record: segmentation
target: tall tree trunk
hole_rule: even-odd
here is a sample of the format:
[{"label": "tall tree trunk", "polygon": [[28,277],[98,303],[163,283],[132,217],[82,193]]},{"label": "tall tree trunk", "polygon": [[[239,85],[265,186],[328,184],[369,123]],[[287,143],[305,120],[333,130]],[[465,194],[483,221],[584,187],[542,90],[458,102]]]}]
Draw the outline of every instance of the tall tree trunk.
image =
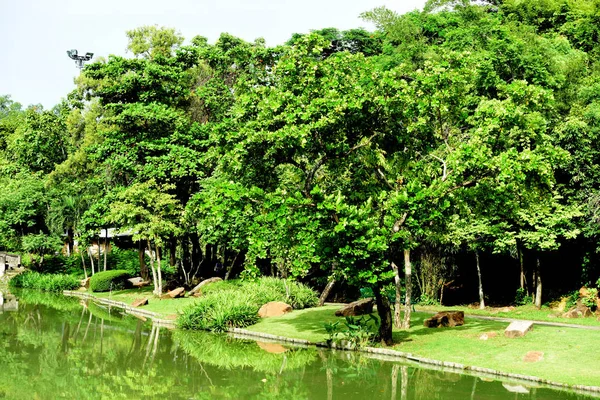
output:
[{"label": "tall tree trunk", "polygon": [[105,231],[104,251],[104,263],[103,268],[105,272],[107,269],[107,262],[108,244],[108,228],[106,228]]},{"label": "tall tree trunk", "polygon": [[160,294],[162,293],[158,291],[158,281],[156,271],[154,264],[154,256],[152,248],[149,239],[147,242],[149,253],[150,251],[150,265],[152,273],[154,289],[153,293],[158,296],[162,295]]},{"label": "tall tree trunk", "polygon": [[380,322],[378,336],[378,340],[384,344],[390,347],[393,343],[392,334],[392,322],[391,309],[388,298],[382,295],[381,288],[378,284],[373,288],[377,307],[377,311],[380,319]]},{"label": "tall tree trunk", "polygon": [[88,246],[88,255],[90,258],[91,267],[92,273],[92,277],[95,273],[94,262],[93,256]]},{"label": "tall tree trunk", "polygon": [[536,259],[536,287],[535,306],[539,309],[541,308],[542,302],[542,287],[541,268],[539,256],[537,256]]},{"label": "tall tree trunk", "polygon": [[523,253],[520,245],[517,245],[517,249],[520,267],[520,287],[521,289],[525,289],[526,282],[525,275],[524,264]]},{"label": "tall tree trunk", "polygon": [[402,285],[399,273],[399,269],[397,265],[392,260],[391,266],[394,273],[395,289],[395,296],[394,319],[394,325],[397,329],[402,327],[401,315],[402,301],[401,291],[402,293]]},{"label": "tall tree trunk", "polygon": [[336,282],[335,278],[331,277],[330,277],[327,284],[321,294],[319,298],[319,300],[318,307],[323,306],[331,291]]},{"label": "tall tree trunk", "polygon": [[336,282],[336,278],[337,261],[332,262],[332,267],[331,274],[328,279],[328,283],[326,285],[319,298],[319,302],[318,307],[323,306]]},{"label": "tall tree trunk", "polygon": [[144,281],[148,281],[149,277],[149,273],[148,268],[145,262],[145,253],[144,244],[142,240],[141,239],[138,243],[138,253],[140,268],[140,274],[142,278]]},{"label": "tall tree trunk", "polygon": [[478,276],[479,292],[479,297],[480,303],[479,308],[481,309],[485,309],[484,294],[483,290],[481,272],[480,268],[480,264],[479,251],[475,250],[476,264]]},{"label": "tall tree trunk", "polygon": [[159,295],[162,295],[163,289],[162,279],[161,260],[160,247],[157,245],[155,245],[156,251],[157,263],[157,267],[158,287],[158,291]]},{"label": "tall tree trunk", "polygon": [[240,253],[236,253],[236,254],[231,264],[227,270],[225,275],[224,280],[229,280],[232,272],[235,266]]},{"label": "tall tree trunk", "polygon": [[402,324],[402,328],[406,330],[410,329],[411,310],[412,292],[411,280],[412,274],[412,265],[410,259],[410,250],[404,250],[405,277],[405,296],[404,315],[404,319]]},{"label": "tall tree trunk", "polygon": [[79,250],[80,256],[81,256],[82,264],[84,271],[84,275],[86,280],[88,277],[88,275],[85,261],[84,257],[83,252],[80,248]]},{"label": "tall tree trunk", "polygon": [[172,237],[171,237],[169,241],[169,265],[172,267],[176,265],[176,254],[177,242],[176,238]]}]

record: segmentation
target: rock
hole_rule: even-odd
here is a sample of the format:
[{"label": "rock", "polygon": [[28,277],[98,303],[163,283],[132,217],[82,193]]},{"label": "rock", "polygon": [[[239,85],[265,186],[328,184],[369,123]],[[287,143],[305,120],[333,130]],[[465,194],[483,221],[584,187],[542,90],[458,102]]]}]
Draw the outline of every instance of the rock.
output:
[{"label": "rock", "polygon": [[577,306],[569,310],[569,311],[562,315],[562,317],[567,318],[583,318],[592,316],[593,314],[589,307],[588,307],[584,305],[580,302],[578,302]]},{"label": "rock", "polygon": [[288,350],[280,344],[274,343],[256,342],[259,347],[265,351],[269,353],[276,354],[280,354],[284,353]]},{"label": "rock", "polygon": [[537,362],[543,360],[544,353],[543,352],[535,351],[530,351],[524,356],[523,361],[529,363],[533,362]]},{"label": "rock", "polygon": [[557,311],[561,312],[565,312],[568,299],[567,297],[561,297],[560,303],[559,303],[557,307]]},{"label": "rock", "polygon": [[199,291],[195,293],[191,296],[198,298],[196,297],[202,297],[202,293]]},{"label": "rock", "polygon": [[293,310],[291,306],[285,303],[281,302],[270,302],[265,304],[259,309],[258,314],[260,318],[264,318],[281,316],[292,311]]},{"label": "rock", "polygon": [[345,316],[358,316],[366,314],[369,314],[373,312],[374,300],[371,298],[366,298],[351,303],[336,311],[334,315],[339,316],[347,317]]},{"label": "rock", "polygon": [[180,287],[166,293],[170,298],[179,298],[184,297],[185,293],[185,289],[182,287]]},{"label": "rock", "polygon": [[202,287],[211,283],[222,281],[223,279],[219,277],[214,277],[202,281],[189,292],[189,295],[192,296],[199,291]]},{"label": "rock", "polygon": [[584,286],[585,287],[580,288],[579,292],[579,296],[580,298],[587,297],[591,294],[590,293],[589,289]]},{"label": "rock", "polygon": [[142,287],[146,285],[147,283],[140,277],[135,277],[133,278],[127,279],[127,280],[133,288],[134,287]]},{"label": "rock", "polygon": [[89,289],[90,282],[90,278],[89,277],[82,280],[81,281],[81,287],[87,289]]},{"label": "rock", "polygon": [[487,332],[480,335],[479,339],[482,340],[487,340],[493,338],[494,338],[497,336],[497,332]]},{"label": "rock", "polygon": [[524,336],[528,332],[532,329],[533,323],[529,321],[513,321],[509,325],[504,332],[504,335],[509,338],[515,338]]},{"label": "rock", "polygon": [[424,326],[429,328],[440,327],[452,327],[464,325],[464,311],[445,311],[443,312],[439,312],[433,316],[423,322]]},{"label": "rock", "polygon": [[148,304],[148,298],[138,298],[140,299],[135,299],[131,305],[133,306],[131,307],[138,307],[143,306]]}]

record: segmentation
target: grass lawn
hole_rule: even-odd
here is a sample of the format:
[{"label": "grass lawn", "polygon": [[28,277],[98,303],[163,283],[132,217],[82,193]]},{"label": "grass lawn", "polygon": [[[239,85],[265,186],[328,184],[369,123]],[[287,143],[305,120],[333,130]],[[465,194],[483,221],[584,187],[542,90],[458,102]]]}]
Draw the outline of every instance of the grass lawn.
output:
[{"label": "grass lawn", "polygon": [[534,305],[525,305],[523,306],[515,307],[513,311],[503,312],[501,308],[494,308],[486,307],[486,309],[481,310],[477,308],[472,308],[468,306],[455,306],[451,307],[439,306],[416,306],[419,310],[435,312],[450,310],[457,310],[462,311],[466,314],[504,318],[530,320],[535,321],[554,322],[579,325],[596,326],[600,327],[600,320],[594,317],[584,318],[561,318],[562,313],[544,305],[539,311]]},{"label": "grass lawn", "polygon": [[140,308],[148,311],[160,313],[165,317],[169,316],[176,315],[184,308],[194,303],[197,299],[192,297],[188,298],[166,299],[162,300],[153,296],[151,286],[138,289],[128,289],[119,291],[107,292],[94,292],[93,295],[99,298],[109,298],[113,300],[130,304],[137,299],[147,297],[149,300],[148,305],[140,307]]},{"label": "grass lawn", "polygon": [[[537,326],[524,337],[515,339],[504,338],[503,332],[509,323],[472,319],[467,318],[464,326],[453,328],[424,328],[422,322],[431,314],[417,312],[412,314],[412,328],[408,331],[394,331],[394,349],[437,360],[449,361],[514,373],[529,375],[567,384],[600,385],[600,371],[595,364],[600,355],[600,349],[597,345],[600,341],[600,331],[594,331],[571,328]],[[323,326],[324,322],[332,322],[340,318],[333,316],[334,312],[338,307],[330,306],[296,311],[281,317],[276,317],[262,320],[248,330],[314,341],[324,341],[327,337]],[[543,359],[537,362],[524,362],[524,356],[530,351],[544,352]],[[479,338],[483,333],[495,332],[497,336],[484,341]]]}]

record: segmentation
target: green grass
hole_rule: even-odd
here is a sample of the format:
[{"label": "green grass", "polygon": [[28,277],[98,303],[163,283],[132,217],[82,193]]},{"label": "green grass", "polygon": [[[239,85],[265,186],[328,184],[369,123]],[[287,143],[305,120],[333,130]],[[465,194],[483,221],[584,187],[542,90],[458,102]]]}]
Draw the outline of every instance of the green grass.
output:
[{"label": "green grass", "polygon": [[[503,332],[509,323],[474,319],[466,317],[466,322],[464,326],[453,328],[425,328],[422,321],[431,315],[418,312],[413,314],[411,331],[394,331],[394,349],[433,359],[461,363],[467,365],[489,368],[501,371],[535,376],[557,382],[569,384],[598,385],[600,381],[600,370],[595,366],[598,355],[597,345],[600,341],[600,331],[595,331],[572,328],[537,326],[523,338],[509,339],[504,337]],[[254,331],[313,341],[324,341],[327,337],[322,324],[344,319],[334,317],[334,311],[339,307],[331,306],[295,311],[284,316],[265,319],[246,329]],[[540,351],[544,353],[543,361],[532,363],[523,362],[523,358],[528,351]],[[482,333],[496,332],[497,336],[486,341],[479,339]]]},{"label": "green grass", "polygon": [[93,295],[99,298],[109,298],[115,301],[123,302],[130,305],[134,300],[147,297],[149,300],[149,304],[138,308],[149,311],[159,313],[166,318],[174,315],[178,315],[182,310],[192,304],[194,304],[197,299],[188,297],[175,299],[166,299],[162,300],[153,296],[152,287],[146,287],[138,289],[127,289],[118,291],[97,293],[93,293]]},{"label": "green grass", "polygon": [[455,306],[451,307],[439,306],[417,306],[417,310],[436,312],[450,310],[457,310],[462,311],[467,315],[476,315],[492,317],[537,321],[552,322],[570,324],[592,326],[596,326],[600,327],[600,321],[596,318],[562,318],[561,315],[565,312],[560,312],[547,306],[543,306],[539,311],[534,305],[517,306],[513,311],[506,312],[502,312],[497,308],[487,308],[482,310],[465,306]]}]

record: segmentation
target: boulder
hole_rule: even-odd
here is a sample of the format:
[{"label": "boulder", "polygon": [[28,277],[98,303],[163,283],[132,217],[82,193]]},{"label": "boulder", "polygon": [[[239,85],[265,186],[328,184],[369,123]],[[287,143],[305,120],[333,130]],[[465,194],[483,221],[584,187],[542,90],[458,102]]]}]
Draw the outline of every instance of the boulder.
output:
[{"label": "boulder", "polygon": [[588,317],[593,315],[593,314],[589,307],[588,307],[584,305],[580,302],[578,302],[577,306],[573,307],[569,311],[562,315],[562,317],[567,318],[583,318]]},{"label": "boulder", "polygon": [[133,306],[131,307],[138,307],[143,306],[148,304],[148,298],[138,298],[140,299],[135,299],[131,305]]},{"label": "boulder", "polygon": [[464,311],[445,311],[443,312],[439,312],[433,316],[423,322],[424,326],[429,328],[440,327],[452,327],[464,325]]},{"label": "boulder", "polygon": [[535,351],[530,351],[524,356],[523,361],[528,363],[537,362],[543,360],[544,353],[543,352]]},{"label": "boulder", "polygon": [[335,312],[335,316],[344,316],[342,317],[351,316],[358,316],[372,313],[373,311],[374,302],[373,298],[366,298],[351,303],[340,309]]},{"label": "boulder", "polygon": [[90,282],[90,278],[89,277],[82,280],[81,281],[81,287],[87,289],[89,289]]},{"label": "boulder", "polygon": [[259,309],[258,314],[260,318],[264,318],[281,316],[292,311],[293,310],[291,306],[285,303],[281,302],[270,302],[265,304]]},{"label": "boulder", "polygon": [[132,287],[140,287],[144,286],[145,282],[144,282],[143,278],[139,277],[136,277],[128,279],[127,280]]},{"label": "boulder", "polygon": [[504,335],[509,338],[515,338],[524,336],[528,332],[532,329],[533,323],[529,321],[512,321],[505,331]]},{"label": "boulder", "polygon": [[184,297],[185,293],[185,289],[182,287],[180,287],[166,293],[165,298],[179,298]]},{"label": "boulder", "polygon": [[202,287],[211,283],[222,281],[223,279],[219,277],[215,277],[204,280],[194,287],[189,293],[190,296],[192,296],[199,292]]}]

